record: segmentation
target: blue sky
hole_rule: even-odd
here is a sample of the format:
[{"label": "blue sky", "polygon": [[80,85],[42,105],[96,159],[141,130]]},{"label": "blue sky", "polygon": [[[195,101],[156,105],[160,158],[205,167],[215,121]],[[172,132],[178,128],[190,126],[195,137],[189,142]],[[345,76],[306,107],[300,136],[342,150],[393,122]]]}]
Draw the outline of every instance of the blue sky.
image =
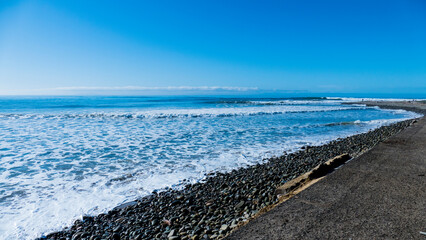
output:
[{"label": "blue sky", "polygon": [[301,91],[323,93],[373,93],[426,94],[426,2],[422,0],[377,1],[162,1],[0,1],[0,94],[90,94],[111,93],[124,94],[190,91],[227,92],[267,91],[278,90],[293,92]]}]

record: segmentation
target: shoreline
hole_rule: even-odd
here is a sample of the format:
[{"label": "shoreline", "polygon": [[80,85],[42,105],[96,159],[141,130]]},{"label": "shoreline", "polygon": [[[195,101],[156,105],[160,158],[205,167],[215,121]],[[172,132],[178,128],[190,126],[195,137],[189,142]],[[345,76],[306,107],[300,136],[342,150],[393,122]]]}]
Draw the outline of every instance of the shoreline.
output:
[{"label": "shoreline", "polygon": [[[266,207],[276,204],[278,200],[275,191],[277,187],[305,173],[310,171],[318,165],[332,158],[345,153],[353,157],[358,156],[372,148],[378,143],[399,132],[412,124],[414,120],[410,119],[385,126],[363,133],[332,141],[324,145],[318,146],[306,146],[303,150],[278,157],[267,159],[264,163],[234,170],[227,173],[216,173],[207,177],[204,181],[188,185],[181,190],[175,190],[171,189],[149,195],[138,200],[121,205],[106,213],[94,217],[86,216],[81,220],[76,220],[72,226],[59,232],[48,234],[40,239],[148,239],[221,239],[256,215]],[[424,114],[426,111],[415,111]]]},{"label": "shoreline", "polygon": [[363,104],[367,106],[376,106],[382,109],[400,109],[404,110],[418,113],[423,115],[426,116],[426,100],[421,100],[423,101],[368,101],[354,102],[342,103],[345,104]]},{"label": "shoreline", "polygon": [[[424,144],[426,136],[426,117],[424,116],[415,120],[414,124],[399,133],[380,143],[372,149],[349,162],[342,167],[311,186],[297,195],[250,222],[246,225],[231,233],[226,239],[402,239],[423,239],[424,230],[425,185],[426,149]],[[426,110],[426,102],[399,102],[395,103],[385,102],[368,102],[368,106],[379,106],[380,108],[414,110],[418,113],[425,114]]]}]

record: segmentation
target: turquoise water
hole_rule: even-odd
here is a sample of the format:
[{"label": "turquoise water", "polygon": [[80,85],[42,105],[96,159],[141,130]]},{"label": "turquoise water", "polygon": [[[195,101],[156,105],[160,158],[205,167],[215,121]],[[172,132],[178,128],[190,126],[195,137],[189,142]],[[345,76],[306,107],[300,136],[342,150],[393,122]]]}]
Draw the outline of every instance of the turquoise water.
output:
[{"label": "turquoise water", "polygon": [[30,239],[52,231],[59,230],[85,214],[97,214],[107,211],[121,203],[146,195],[156,189],[181,186],[184,179],[190,182],[199,181],[207,173],[214,171],[227,171],[240,167],[262,162],[264,158],[281,155],[285,151],[294,151],[305,145],[319,145],[334,139],[360,133],[394,122],[419,116],[413,113],[401,110],[386,110],[360,105],[342,105],[352,99],[330,98],[260,98],[216,97],[0,97],[0,104],[0,239]]}]

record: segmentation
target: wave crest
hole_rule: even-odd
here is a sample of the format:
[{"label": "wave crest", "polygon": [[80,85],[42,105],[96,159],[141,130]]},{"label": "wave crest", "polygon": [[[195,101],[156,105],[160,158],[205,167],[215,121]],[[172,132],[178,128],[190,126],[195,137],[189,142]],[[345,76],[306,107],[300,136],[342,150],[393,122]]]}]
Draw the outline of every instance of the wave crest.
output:
[{"label": "wave crest", "polygon": [[366,107],[360,106],[292,106],[280,107],[269,107],[258,108],[254,107],[240,108],[220,108],[198,109],[184,109],[162,110],[155,110],[139,112],[108,112],[86,113],[71,113],[49,114],[22,114],[16,113],[0,114],[0,119],[58,119],[81,118],[104,118],[142,119],[163,118],[186,118],[209,117],[225,117],[246,116],[269,115],[292,113],[319,112],[358,110],[366,109]]}]

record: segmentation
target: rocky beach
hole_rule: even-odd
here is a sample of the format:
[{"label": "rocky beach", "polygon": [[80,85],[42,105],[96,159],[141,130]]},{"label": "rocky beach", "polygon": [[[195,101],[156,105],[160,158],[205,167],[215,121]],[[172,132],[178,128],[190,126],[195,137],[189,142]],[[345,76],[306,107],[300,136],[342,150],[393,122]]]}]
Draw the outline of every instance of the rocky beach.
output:
[{"label": "rocky beach", "polygon": [[[408,128],[379,143],[367,152],[347,163],[342,167],[313,184],[306,189],[240,228],[232,233],[227,239],[347,239],[424,239],[426,220],[424,216],[426,193],[425,189],[426,155],[425,141],[426,135],[426,119],[422,117],[414,121]],[[401,108],[425,114],[426,110],[426,105],[424,101],[408,102],[362,102],[366,104],[386,108]]]},{"label": "rocky beach", "polygon": [[[276,188],[293,179],[313,169],[320,164],[332,158],[342,154],[348,154],[352,157],[356,157],[369,150],[379,143],[410,126],[415,120],[405,120],[364,133],[333,141],[321,146],[305,146],[299,151],[268,159],[264,163],[242,168],[226,173],[215,173],[208,176],[199,183],[189,184],[178,190],[174,189],[164,189],[130,203],[118,207],[106,213],[95,216],[83,216],[81,220],[76,220],[72,226],[61,231],[42,236],[38,239],[88,239],[92,240],[101,239],[221,239],[269,207],[277,203]],[[425,110],[415,108],[416,111],[424,114]],[[389,103],[383,103],[389,106],[395,106]],[[415,109],[408,106],[409,111]],[[400,109],[405,106],[396,106]]]}]

